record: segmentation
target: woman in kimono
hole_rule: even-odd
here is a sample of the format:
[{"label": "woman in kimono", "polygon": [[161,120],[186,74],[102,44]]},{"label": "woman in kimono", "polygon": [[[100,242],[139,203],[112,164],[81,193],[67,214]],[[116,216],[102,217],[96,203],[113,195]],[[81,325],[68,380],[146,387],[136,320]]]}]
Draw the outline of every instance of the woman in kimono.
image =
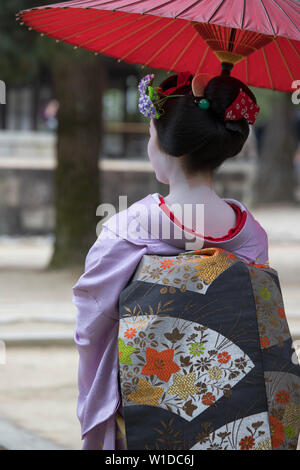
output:
[{"label": "woman in kimono", "polygon": [[[126,449],[122,425],[123,410],[118,379],[118,339],[119,317],[118,304],[120,294],[134,274],[144,254],[176,255],[188,248],[183,239],[186,234],[193,235],[198,243],[198,248],[216,246],[227,250],[248,263],[268,265],[268,239],[265,231],[243,203],[235,199],[218,197],[213,186],[213,173],[227,159],[235,156],[242,150],[249,133],[249,124],[253,124],[259,109],[254,95],[244,83],[232,77],[224,66],[220,76],[209,79],[202,76],[193,77],[189,72],[183,72],[169,77],[161,83],[160,87],[152,88],[153,75],[144,77],[139,86],[140,97],[139,108],[142,113],[150,118],[148,154],[158,180],[169,186],[169,194],[165,197],[157,193],[149,194],[128,208],[114,215],[103,224],[101,233],[87,254],[84,273],[73,287],[73,301],[77,308],[76,328],[74,337],[79,353],[78,387],[79,391],[77,414],[81,424],[83,449]],[[204,205],[202,225],[193,220],[187,222],[171,209],[176,205],[183,208],[184,204]],[[174,229],[172,235],[164,236],[159,230],[163,224],[168,224]],[[148,213],[160,222],[154,228],[148,222]]]}]

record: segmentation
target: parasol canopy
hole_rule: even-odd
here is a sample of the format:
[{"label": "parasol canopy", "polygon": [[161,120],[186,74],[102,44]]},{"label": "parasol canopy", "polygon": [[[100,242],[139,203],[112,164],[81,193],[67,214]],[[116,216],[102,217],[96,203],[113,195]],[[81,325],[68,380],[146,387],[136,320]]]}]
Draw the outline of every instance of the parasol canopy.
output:
[{"label": "parasol canopy", "polygon": [[74,0],[21,11],[17,16],[21,22],[41,33],[81,48],[113,57],[126,62],[177,73],[183,70],[190,70],[192,74],[205,73],[217,76],[220,72],[220,62],[225,62],[233,66],[231,75],[239,79],[248,85],[282,91],[294,91],[293,82],[300,78],[300,4],[295,0],[111,0]]}]

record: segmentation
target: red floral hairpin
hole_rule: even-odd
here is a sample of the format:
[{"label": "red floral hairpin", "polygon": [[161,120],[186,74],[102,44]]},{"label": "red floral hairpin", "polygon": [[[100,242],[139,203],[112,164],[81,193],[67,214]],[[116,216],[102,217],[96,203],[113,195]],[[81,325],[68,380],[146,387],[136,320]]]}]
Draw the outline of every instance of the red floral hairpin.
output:
[{"label": "red floral hairpin", "polygon": [[260,109],[260,107],[251,99],[249,95],[244,92],[241,88],[239,93],[237,97],[231,105],[226,109],[225,114],[225,121],[230,120],[234,120],[232,121],[239,120],[245,118],[250,124],[254,124]]}]

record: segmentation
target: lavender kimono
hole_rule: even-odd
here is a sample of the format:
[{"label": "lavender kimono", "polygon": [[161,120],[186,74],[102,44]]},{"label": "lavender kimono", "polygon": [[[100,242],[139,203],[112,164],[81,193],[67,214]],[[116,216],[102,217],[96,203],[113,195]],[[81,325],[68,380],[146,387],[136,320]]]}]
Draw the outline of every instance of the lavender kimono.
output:
[{"label": "lavender kimono", "polygon": [[[134,274],[139,263],[144,255],[177,255],[185,250],[186,243],[185,232],[164,213],[159,205],[160,201],[158,193],[150,194],[127,209],[118,213],[103,224],[103,228],[98,238],[89,251],[86,260],[84,273],[73,287],[73,301],[77,308],[77,317],[74,338],[79,354],[78,386],[79,392],[77,414],[81,424],[82,436],[84,440],[83,449],[123,449],[125,441],[121,439],[123,410],[118,379],[119,366],[118,359],[119,302],[120,294]],[[246,213],[246,219],[242,228],[236,235],[225,241],[209,241],[201,239],[198,248],[215,246],[227,250],[248,263],[266,264],[268,260],[268,239],[265,231],[241,202],[226,198],[224,202],[233,203]],[[169,235],[161,231],[161,227],[167,224],[172,228]],[[158,221],[153,228],[150,220],[152,216]],[[139,236],[134,235],[139,231]]]}]

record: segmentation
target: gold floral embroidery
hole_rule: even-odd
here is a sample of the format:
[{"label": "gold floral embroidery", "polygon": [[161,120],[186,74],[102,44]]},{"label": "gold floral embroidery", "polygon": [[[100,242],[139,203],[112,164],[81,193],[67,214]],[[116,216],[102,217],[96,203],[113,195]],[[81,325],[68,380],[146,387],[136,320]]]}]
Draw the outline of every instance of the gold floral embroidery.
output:
[{"label": "gold floral embroidery", "polygon": [[290,427],[297,433],[299,432],[300,428],[300,403],[298,406],[294,403],[289,403],[286,407],[283,419],[283,423],[286,428]]},{"label": "gold floral embroidery", "polygon": [[160,387],[152,387],[145,378],[140,378],[138,382],[138,386],[137,390],[128,395],[128,398],[138,404],[146,404],[154,406],[159,406],[159,399],[163,393],[164,389]]},{"label": "gold floral embroidery", "polygon": [[259,442],[253,450],[272,450],[272,447],[271,440],[272,439],[268,438],[264,440],[260,442]]},{"label": "gold floral embroidery", "polygon": [[183,375],[179,373],[175,373],[173,377],[173,385],[168,389],[168,393],[173,395],[176,394],[178,395],[185,400],[187,400],[188,396],[191,395],[195,393],[199,393],[199,389],[194,385],[194,383],[196,379],[196,375],[195,373],[191,373],[184,375]]},{"label": "gold floral embroidery", "polygon": [[223,374],[222,370],[217,366],[215,366],[208,370],[208,374],[211,379],[214,380],[219,381],[221,378]]},{"label": "gold floral embroidery", "polygon": [[232,265],[222,253],[218,252],[212,256],[204,258],[194,258],[190,261],[194,263],[194,267],[199,280],[203,281],[204,283],[209,284],[213,282],[217,277],[229,267]]}]

